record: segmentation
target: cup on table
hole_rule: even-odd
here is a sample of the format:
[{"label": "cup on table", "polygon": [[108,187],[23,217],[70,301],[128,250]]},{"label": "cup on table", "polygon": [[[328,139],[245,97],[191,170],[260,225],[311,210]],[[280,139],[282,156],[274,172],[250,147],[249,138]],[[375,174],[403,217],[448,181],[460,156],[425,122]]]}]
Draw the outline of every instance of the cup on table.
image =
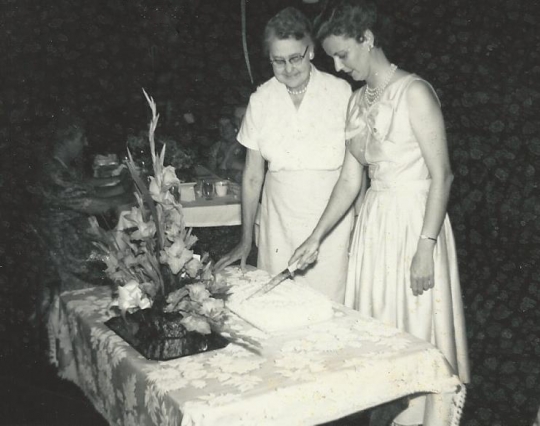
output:
[{"label": "cup on table", "polygon": [[196,183],[192,182],[188,182],[190,183],[180,183],[179,188],[180,198],[181,202],[190,202],[195,201],[196,197],[195,191],[195,187]]},{"label": "cup on table", "polygon": [[218,181],[215,183],[215,187],[216,195],[219,197],[223,197],[227,195],[229,187],[229,181]]},{"label": "cup on table", "polygon": [[203,180],[201,184],[201,188],[202,196],[206,198],[207,199],[212,199],[213,196],[215,191],[215,186],[213,181],[205,180]]}]

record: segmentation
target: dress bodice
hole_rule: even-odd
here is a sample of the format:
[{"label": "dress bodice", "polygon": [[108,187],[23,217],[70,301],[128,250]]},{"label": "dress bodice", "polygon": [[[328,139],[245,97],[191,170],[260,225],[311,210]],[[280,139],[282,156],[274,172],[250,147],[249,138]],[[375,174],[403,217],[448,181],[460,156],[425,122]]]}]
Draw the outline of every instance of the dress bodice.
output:
[{"label": "dress bodice", "polygon": [[345,137],[344,130],[347,104],[351,94],[350,86],[346,81],[320,71],[312,66],[312,76],[299,109],[295,107],[285,86],[274,77],[259,87],[251,97],[238,137],[240,143],[250,149],[258,150],[264,159],[268,161],[269,170],[273,172],[284,171],[318,170],[335,170],[341,167],[345,151]]},{"label": "dress bodice", "polygon": [[409,112],[409,107],[406,96],[406,91],[410,84],[417,80],[425,81],[413,74],[401,78],[388,86],[379,101],[368,108],[363,97],[365,86],[353,94],[349,107],[346,133],[350,143],[354,140],[355,144],[360,147],[359,152],[355,155],[359,161],[369,166],[369,176],[372,181],[382,181],[389,185],[413,181],[421,181],[430,179],[430,175],[422,154],[418,141],[410,123]]}]

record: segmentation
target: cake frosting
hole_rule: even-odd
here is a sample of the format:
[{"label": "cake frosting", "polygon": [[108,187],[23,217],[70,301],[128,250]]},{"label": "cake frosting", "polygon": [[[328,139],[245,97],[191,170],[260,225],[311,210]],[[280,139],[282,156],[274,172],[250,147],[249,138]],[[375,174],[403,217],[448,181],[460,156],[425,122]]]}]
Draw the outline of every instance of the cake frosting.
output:
[{"label": "cake frosting", "polygon": [[330,319],[333,315],[332,302],[323,295],[304,284],[288,279],[267,293],[248,298],[272,278],[267,272],[255,268],[244,272],[238,267],[228,267],[222,273],[223,277],[231,287],[230,294],[226,303],[229,310],[254,326],[267,333],[274,333],[301,327]]}]

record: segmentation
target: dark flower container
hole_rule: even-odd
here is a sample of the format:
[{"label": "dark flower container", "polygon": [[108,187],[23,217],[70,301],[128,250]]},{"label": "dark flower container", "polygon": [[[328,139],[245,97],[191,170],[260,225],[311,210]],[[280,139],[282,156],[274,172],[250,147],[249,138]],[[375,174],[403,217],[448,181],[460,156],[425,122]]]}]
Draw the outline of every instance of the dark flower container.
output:
[{"label": "dark flower container", "polygon": [[121,316],[114,317],[105,322],[107,326],[126,341],[147,359],[163,361],[178,358],[225,347],[229,342],[223,337],[217,333],[213,332],[207,335],[192,331],[188,331],[180,322],[183,314],[176,312],[168,313],[155,309],[143,309],[130,314],[126,314],[125,319]]}]

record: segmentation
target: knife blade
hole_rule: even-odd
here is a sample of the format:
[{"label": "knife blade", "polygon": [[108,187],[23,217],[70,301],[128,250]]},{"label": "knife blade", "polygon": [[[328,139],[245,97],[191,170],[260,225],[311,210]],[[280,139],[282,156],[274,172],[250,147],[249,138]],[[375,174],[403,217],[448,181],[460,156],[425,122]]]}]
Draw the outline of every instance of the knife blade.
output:
[{"label": "knife blade", "polygon": [[296,261],[294,264],[290,265],[282,271],[276,275],[269,281],[256,291],[245,299],[247,300],[252,298],[252,297],[264,295],[265,294],[272,290],[280,284],[287,279],[294,277],[294,273],[297,269],[298,264]]}]

